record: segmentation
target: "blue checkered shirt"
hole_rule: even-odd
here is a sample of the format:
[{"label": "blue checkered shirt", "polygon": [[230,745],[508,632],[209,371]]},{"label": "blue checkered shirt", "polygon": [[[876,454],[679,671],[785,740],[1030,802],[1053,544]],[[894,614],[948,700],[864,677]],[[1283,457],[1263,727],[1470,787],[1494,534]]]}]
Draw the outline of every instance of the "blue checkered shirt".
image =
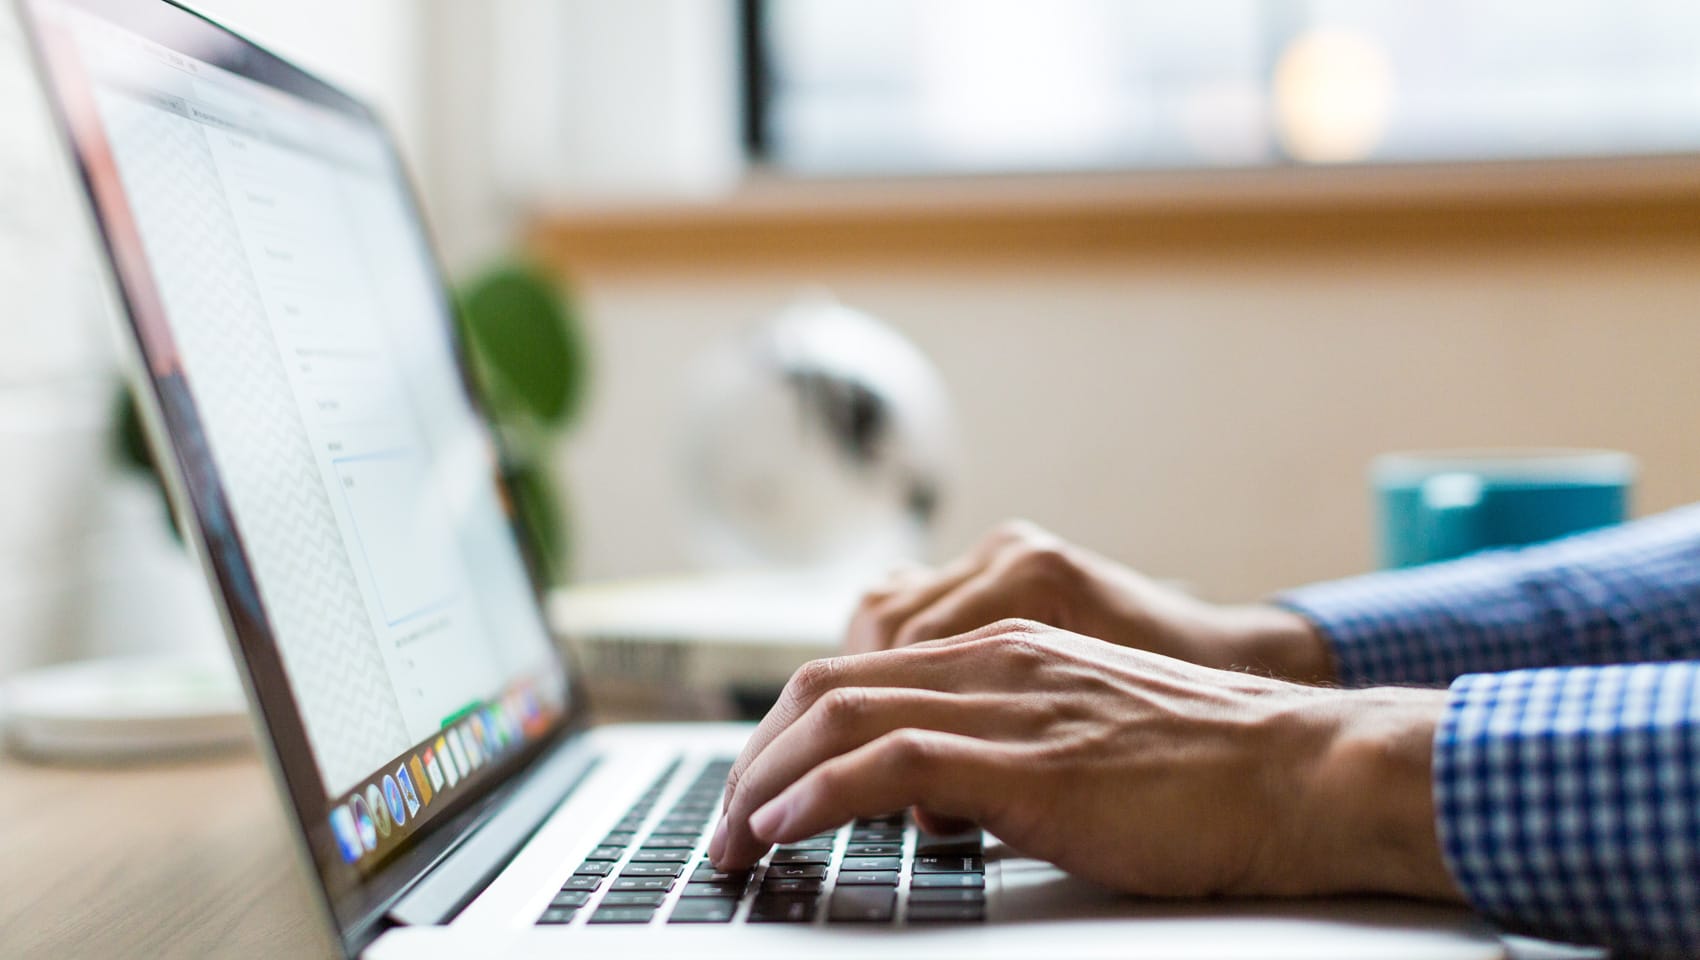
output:
[{"label": "blue checkered shirt", "polygon": [[1343,683],[1450,685],[1450,702],[1434,743],[1434,792],[1438,834],[1451,875],[1474,907],[1507,929],[1555,939],[1607,944],[1629,952],[1700,957],[1700,510],[1699,506],[1540,546],[1480,554],[1463,560],[1317,585],[1283,595],[1278,601],[1310,618],[1332,642]]}]

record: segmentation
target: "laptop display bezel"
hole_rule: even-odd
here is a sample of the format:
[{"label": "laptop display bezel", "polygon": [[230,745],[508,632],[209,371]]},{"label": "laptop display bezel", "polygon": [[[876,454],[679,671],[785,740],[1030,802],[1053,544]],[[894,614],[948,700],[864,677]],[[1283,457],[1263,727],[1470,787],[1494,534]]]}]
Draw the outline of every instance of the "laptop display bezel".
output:
[{"label": "laptop display bezel", "polygon": [[[146,326],[170,328],[120,189],[101,181],[97,162],[111,164],[104,139],[79,111],[90,82],[54,59],[53,10],[78,9],[181,53],[337,112],[372,129],[381,138],[430,262],[444,317],[459,317],[437,250],[394,138],[365,103],[221,24],[171,0],[15,0],[53,114],[87,200],[96,238],[108,265],[114,302],[121,308],[130,375],[169,493],[207,572],[262,734],[261,741],[291,812],[297,841],[318,880],[317,886],[344,948],[352,955],[378,934],[388,907],[496,808],[534,760],[586,725],[584,697],[568,651],[557,644],[552,662],[567,696],[567,709],[544,734],[503,760],[485,781],[455,798],[372,873],[362,875],[343,862],[326,816],[329,796],[317,768],[245,550],[195,406],[184,387],[182,373],[167,366]],[[473,365],[457,321],[451,319],[445,330],[468,399],[487,424]],[[541,611],[546,589],[527,529],[510,513],[510,524]],[[501,433],[490,430],[499,450]]]}]

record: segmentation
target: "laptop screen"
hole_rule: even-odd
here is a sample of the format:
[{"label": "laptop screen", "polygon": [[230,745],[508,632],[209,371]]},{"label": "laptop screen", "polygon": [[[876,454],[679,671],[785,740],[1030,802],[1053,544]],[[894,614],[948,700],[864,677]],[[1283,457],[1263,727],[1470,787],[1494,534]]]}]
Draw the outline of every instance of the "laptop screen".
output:
[{"label": "laptop screen", "polygon": [[411,194],[390,142],[362,105],[242,40],[166,3],[111,0],[29,0],[50,85],[77,154],[207,552],[289,786],[330,887],[358,884],[464,797],[471,797],[559,724],[566,707],[565,672],[544,624],[499,477],[497,446],[467,389],[448,300]]}]

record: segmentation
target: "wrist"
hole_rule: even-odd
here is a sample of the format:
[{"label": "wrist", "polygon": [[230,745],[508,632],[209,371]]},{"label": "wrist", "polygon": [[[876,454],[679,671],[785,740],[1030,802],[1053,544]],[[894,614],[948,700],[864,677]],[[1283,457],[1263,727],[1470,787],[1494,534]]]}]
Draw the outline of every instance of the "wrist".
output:
[{"label": "wrist", "polygon": [[1463,900],[1446,867],[1438,839],[1433,801],[1433,736],[1447,703],[1446,691],[1378,688],[1331,693],[1321,708],[1325,742],[1306,774],[1297,813],[1304,861],[1318,893],[1349,892],[1380,893],[1452,901]]},{"label": "wrist", "polygon": [[1334,684],[1338,679],[1338,670],[1332,648],[1318,628],[1305,617],[1288,609],[1270,604],[1222,608],[1223,628],[1231,638],[1225,647],[1234,651],[1234,669],[1247,669],[1292,682],[1315,685]]}]

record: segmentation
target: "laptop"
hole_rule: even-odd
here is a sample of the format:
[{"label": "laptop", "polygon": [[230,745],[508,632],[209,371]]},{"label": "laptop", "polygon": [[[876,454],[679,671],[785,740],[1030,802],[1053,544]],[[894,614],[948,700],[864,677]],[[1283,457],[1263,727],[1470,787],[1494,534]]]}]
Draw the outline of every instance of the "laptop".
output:
[{"label": "laptop", "polygon": [[1501,956],[1500,943],[1465,911],[1398,901],[1188,904],[1129,900],[1012,853],[982,834],[922,835],[903,812],[855,822],[773,851],[750,873],[720,874],[703,857],[728,768],[749,730],[737,724],[589,727],[574,668],[550,637],[525,539],[500,480],[501,442],[480,410],[442,276],[395,148],[367,105],[246,39],[167,0],[16,0],[105,251],[131,373],[176,506],[216,595],[260,735],[328,930],[344,955],[376,958],[624,956],[1111,956]]}]

